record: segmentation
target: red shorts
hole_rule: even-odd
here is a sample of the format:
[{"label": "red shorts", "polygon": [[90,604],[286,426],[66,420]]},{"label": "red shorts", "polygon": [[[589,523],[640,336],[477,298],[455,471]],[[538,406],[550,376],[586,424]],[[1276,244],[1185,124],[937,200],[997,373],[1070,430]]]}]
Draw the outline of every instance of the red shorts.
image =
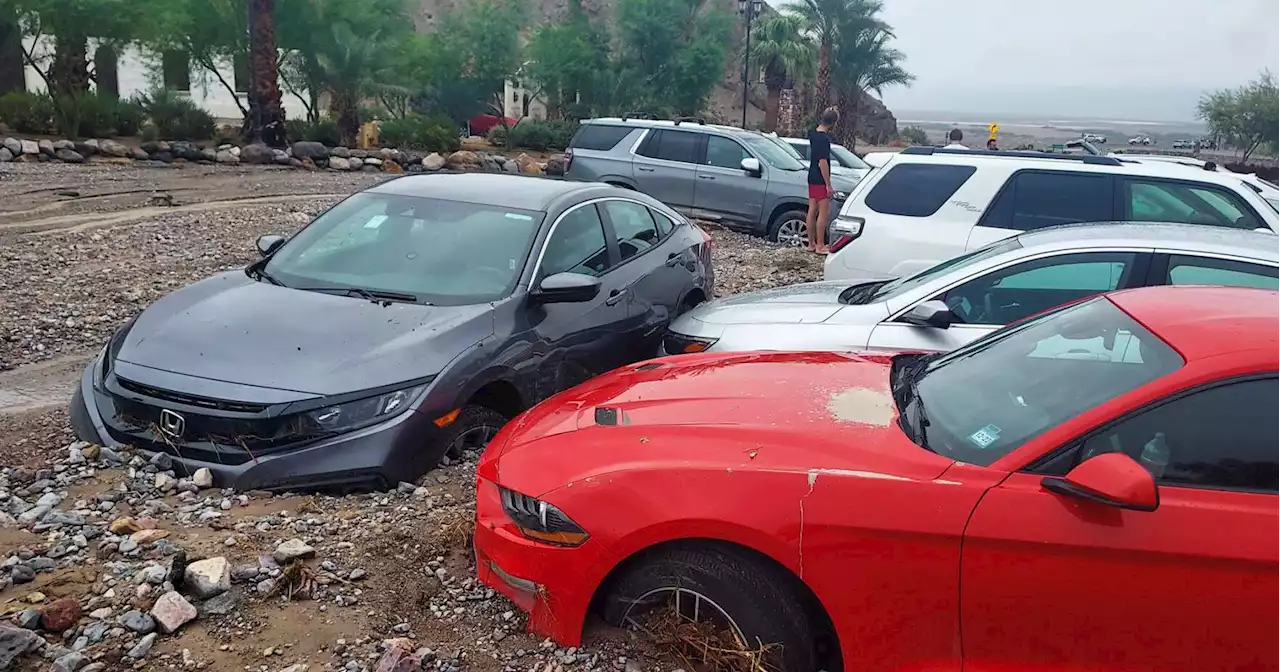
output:
[{"label": "red shorts", "polygon": [[819,201],[831,198],[831,191],[824,185],[814,185],[810,184],[808,187],[808,197]]}]

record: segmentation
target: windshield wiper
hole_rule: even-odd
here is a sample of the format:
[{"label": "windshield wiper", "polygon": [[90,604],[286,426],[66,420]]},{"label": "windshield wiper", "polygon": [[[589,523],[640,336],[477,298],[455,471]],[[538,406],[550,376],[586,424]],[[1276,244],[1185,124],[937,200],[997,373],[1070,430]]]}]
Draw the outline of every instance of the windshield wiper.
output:
[{"label": "windshield wiper", "polygon": [[251,266],[246,269],[246,274],[259,280],[260,281],[264,280],[274,285],[283,287],[284,284],[266,272],[263,266]]},{"label": "windshield wiper", "polygon": [[889,280],[873,281],[852,286],[843,291],[839,298],[840,302],[847,305],[859,305],[865,303],[870,299],[883,287],[891,281]]},{"label": "windshield wiper", "polygon": [[900,406],[905,412],[908,406],[914,406],[910,414],[911,420],[907,420],[907,414],[903,413],[902,420],[905,430],[909,429],[914,441],[921,447],[934,453],[938,452],[927,444],[927,428],[930,422],[918,389],[918,383],[927,368],[928,363],[937,357],[934,355],[913,355],[911,360],[903,365],[892,384],[895,398],[900,398]]},{"label": "windshield wiper", "polygon": [[376,303],[389,301],[413,303],[423,303],[413,294],[380,290],[370,290],[358,287],[300,287],[294,289],[327,293],[335,293],[349,296],[353,295]]},{"label": "windshield wiper", "polygon": [[[927,434],[927,429],[930,423],[923,402],[922,397],[916,392],[914,397],[915,419],[914,424],[916,428],[917,438],[917,442],[919,446],[932,452],[938,452],[928,445]],[[914,388],[914,381],[912,385]]]}]

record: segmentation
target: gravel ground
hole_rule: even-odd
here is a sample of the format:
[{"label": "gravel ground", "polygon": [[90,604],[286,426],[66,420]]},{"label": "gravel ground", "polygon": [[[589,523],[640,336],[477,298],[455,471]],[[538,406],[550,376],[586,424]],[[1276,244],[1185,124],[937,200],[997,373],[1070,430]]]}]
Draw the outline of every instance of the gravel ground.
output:
[{"label": "gravel ground", "polygon": [[[60,403],[0,415],[0,499],[0,613],[15,625],[0,624],[0,639],[31,647],[17,669],[44,669],[54,660],[71,670],[188,669],[277,671],[393,669],[400,670],[672,670],[689,664],[644,635],[591,624],[583,649],[564,649],[525,634],[523,614],[474,580],[468,541],[474,506],[474,455],[390,493],[347,497],[254,495],[220,491],[174,477],[166,464],[71,442]],[[242,266],[254,258],[253,239],[266,232],[292,233],[341,195],[380,180],[378,175],[192,167],[182,169],[35,164],[0,168],[0,372],[0,402],[8,386],[40,386],[47,377],[66,385],[117,326],[163,294],[216,271]],[[711,229],[718,296],[820,278],[821,258],[736,233]],[[203,568],[217,576],[224,560],[234,579],[210,600],[197,599]],[[153,635],[145,613],[181,620],[189,605],[198,605],[199,615],[172,634]],[[271,559],[282,543],[295,538],[313,551],[295,567]],[[194,580],[175,558],[208,559]]]}]

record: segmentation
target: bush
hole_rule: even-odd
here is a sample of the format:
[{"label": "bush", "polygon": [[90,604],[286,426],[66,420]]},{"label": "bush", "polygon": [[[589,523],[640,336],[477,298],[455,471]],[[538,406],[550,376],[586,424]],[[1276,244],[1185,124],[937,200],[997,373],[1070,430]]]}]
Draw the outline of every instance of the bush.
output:
[{"label": "bush", "polygon": [[11,92],[0,97],[0,120],[16,132],[28,134],[52,134],[55,130],[54,122],[56,113],[52,98],[45,94],[35,94],[24,92]]},{"label": "bush", "polygon": [[300,119],[286,120],[286,133],[290,142],[302,140],[319,142],[330,147],[341,145],[341,136],[335,121],[328,119],[321,119],[314,123]]},{"label": "bush", "polygon": [[112,105],[113,123],[115,134],[121,136],[133,136],[138,134],[146,117],[146,113],[141,104],[133,100],[113,100]]},{"label": "bush", "polygon": [[428,117],[419,115],[411,115],[403,118],[382,121],[380,125],[379,140],[382,145],[400,148],[409,148],[435,152],[454,152],[461,146],[458,126],[453,121],[441,116]]},{"label": "bush", "polygon": [[145,112],[161,138],[171,140],[207,140],[213,138],[215,133],[215,121],[213,116],[193,103],[190,99],[178,95],[171,91],[160,89],[140,96],[134,100]]},{"label": "bush", "polygon": [[901,130],[899,134],[902,140],[915,145],[929,145],[928,135],[925,130],[918,126],[907,126]]},{"label": "bush", "polygon": [[487,138],[490,143],[497,146],[505,146],[507,142],[507,135],[510,134],[511,146],[541,151],[552,149],[565,149],[578,129],[579,123],[572,121],[549,121],[524,118],[508,130],[500,126],[493,127],[489,132]]}]

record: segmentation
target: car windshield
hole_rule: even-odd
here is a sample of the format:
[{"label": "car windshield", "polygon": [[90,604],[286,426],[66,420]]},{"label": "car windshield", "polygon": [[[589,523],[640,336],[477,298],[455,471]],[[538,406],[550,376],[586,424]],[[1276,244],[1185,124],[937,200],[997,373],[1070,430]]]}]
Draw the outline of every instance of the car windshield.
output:
[{"label": "car windshield", "polygon": [[509,295],[523,270],[532,241],[542,221],[543,213],[490,205],[369,192],[357,193],[319,216],[277,251],[263,269],[271,278],[284,286],[310,290],[350,289],[411,295],[418,301],[438,305],[465,305],[495,300]]},{"label": "car windshield", "polygon": [[831,149],[831,153],[838,163],[844,167],[852,169],[868,169],[871,167],[845,147],[841,145],[832,145]]},{"label": "car windshield", "polygon": [[932,360],[914,372],[913,393],[903,396],[902,420],[919,445],[956,460],[986,466],[1040,434],[1088,410],[1171,373],[1182,366],[1183,360],[1173,349],[1104,297],[1095,297],[1001,329],[951,353]]},{"label": "car windshield", "polygon": [[789,152],[780,146],[782,142],[763,135],[747,134],[742,137],[750,148],[769,165],[782,170],[793,171],[805,170],[804,164],[799,160],[798,156],[793,150]]},{"label": "car windshield", "polygon": [[925,284],[945,274],[968,265],[979,263],[985,260],[1022,247],[1016,238],[1007,238],[973,252],[950,259],[913,275],[897,279],[879,287],[875,293],[866,298],[865,303],[882,301]]}]

